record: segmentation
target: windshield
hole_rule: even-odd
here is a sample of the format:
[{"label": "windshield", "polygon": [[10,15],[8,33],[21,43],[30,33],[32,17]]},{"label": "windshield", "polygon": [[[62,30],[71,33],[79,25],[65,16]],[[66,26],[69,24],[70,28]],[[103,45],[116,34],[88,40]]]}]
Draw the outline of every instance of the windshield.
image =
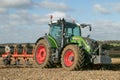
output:
[{"label": "windshield", "polygon": [[78,26],[74,24],[69,23],[67,24],[66,25],[65,33],[69,36],[71,35],[74,36],[81,36],[81,31],[79,26],[78,28]]}]

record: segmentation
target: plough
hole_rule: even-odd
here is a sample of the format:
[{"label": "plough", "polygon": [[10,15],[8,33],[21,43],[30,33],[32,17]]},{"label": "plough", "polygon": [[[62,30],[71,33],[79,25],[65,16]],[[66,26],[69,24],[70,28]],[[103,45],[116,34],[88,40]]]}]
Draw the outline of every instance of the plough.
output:
[{"label": "plough", "polygon": [[28,46],[25,44],[23,44],[19,45],[15,44],[13,45],[9,45],[11,46],[5,45],[5,52],[6,53],[2,54],[3,62],[5,65],[10,65],[13,58],[15,62],[14,63],[15,65],[19,65],[20,63],[20,59],[23,58],[25,62],[25,64],[29,65],[27,64],[29,64],[29,60],[30,58],[34,59],[34,49],[35,45],[33,44],[32,44]]}]

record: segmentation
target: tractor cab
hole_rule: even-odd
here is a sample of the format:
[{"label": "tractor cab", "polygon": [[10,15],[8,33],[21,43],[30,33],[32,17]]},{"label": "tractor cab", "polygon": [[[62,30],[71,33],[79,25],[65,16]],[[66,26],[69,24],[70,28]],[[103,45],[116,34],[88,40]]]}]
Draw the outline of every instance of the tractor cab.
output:
[{"label": "tractor cab", "polygon": [[50,25],[49,23],[50,27],[49,34],[56,40],[59,45],[63,45],[69,43],[71,38],[74,36],[81,36],[81,30],[80,26],[74,23],[68,22],[67,23],[64,19],[62,20],[58,20],[60,21],[52,22]]}]

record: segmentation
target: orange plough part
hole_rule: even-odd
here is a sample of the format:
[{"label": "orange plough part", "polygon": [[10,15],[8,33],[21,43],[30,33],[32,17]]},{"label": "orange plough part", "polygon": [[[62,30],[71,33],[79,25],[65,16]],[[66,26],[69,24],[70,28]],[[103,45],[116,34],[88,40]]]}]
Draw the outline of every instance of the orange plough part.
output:
[{"label": "orange plough part", "polygon": [[2,58],[4,59],[8,56],[12,56],[10,57],[15,59],[16,62],[17,60],[18,62],[19,58],[23,58],[23,59],[26,61],[24,62],[29,61],[30,58],[34,59],[34,49],[35,45],[32,45],[32,50],[29,55],[27,52],[28,52],[28,49],[26,45],[22,45],[22,53],[18,53],[18,49],[17,45],[13,45],[13,53],[11,52],[10,47],[6,46],[8,47],[5,46],[5,52],[6,53],[2,54]]}]

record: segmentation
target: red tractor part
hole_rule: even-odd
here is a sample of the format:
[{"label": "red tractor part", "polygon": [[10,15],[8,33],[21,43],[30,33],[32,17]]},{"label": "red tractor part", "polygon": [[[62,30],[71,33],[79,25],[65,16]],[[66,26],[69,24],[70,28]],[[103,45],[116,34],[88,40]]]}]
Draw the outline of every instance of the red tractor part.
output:
[{"label": "red tractor part", "polygon": [[46,53],[47,55],[46,49],[44,45],[40,45],[37,49],[36,59],[39,64],[43,64],[46,58]]},{"label": "red tractor part", "polygon": [[71,50],[67,50],[65,56],[64,57],[64,61],[65,65],[69,67],[73,65],[74,61],[74,56],[75,56],[73,51]]},{"label": "red tractor part", "polygon": [[13,49],[13,53],[8,45],[7,47],[6,45],[5,49],[5,53],[3,54],[2,55],[3,59],[6,59],[10,54],[11,58],[15,59],[15,64],[17,64],[15,65],[20,64],[20,59],[23,58],[26,64],[29,64],[29,59],[32,58],[33,60],[34,56],[34,49],[35,45],[30,45],[32,48],[32,50],[29,50],[28,46],[26,44],[22,44],[21,47],[17,45],[12,45]]}]

